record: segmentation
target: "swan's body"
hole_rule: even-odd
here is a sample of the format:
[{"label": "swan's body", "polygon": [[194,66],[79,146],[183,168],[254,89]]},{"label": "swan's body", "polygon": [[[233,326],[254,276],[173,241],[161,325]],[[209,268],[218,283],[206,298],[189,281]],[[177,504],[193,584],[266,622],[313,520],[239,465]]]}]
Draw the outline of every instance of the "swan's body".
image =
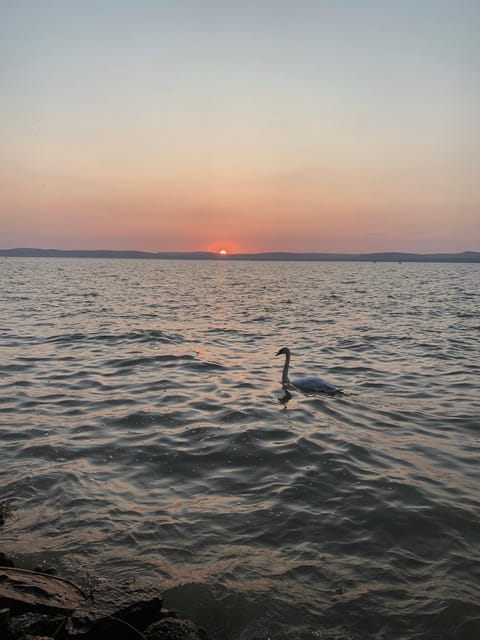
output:
[{"label": "swan's body", "polygon": [[320,378],[312,376],[308,376],[297,378],[293,380],[289,380],[288,373],[291,353],[289,348],[285,347],[278,351],[277,356],[283,354],[286,356],[282,374],[282,387],[285,389],[297,389],[305,393],[328,393],[332,394],[340,392],[341,389],[326,381]]}]

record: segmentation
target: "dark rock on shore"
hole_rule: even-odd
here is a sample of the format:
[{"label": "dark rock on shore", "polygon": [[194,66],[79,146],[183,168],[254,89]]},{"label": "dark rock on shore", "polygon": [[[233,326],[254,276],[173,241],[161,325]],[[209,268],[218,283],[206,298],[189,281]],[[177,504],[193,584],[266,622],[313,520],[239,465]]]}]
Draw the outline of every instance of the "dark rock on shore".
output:
[{"label": "dark rock on shore", "polygon": [[31,613],[25,613],[11,618],[8,629],[9,633],[9,639],[14,640],[23,639],[27,636],[34,637],[49,637],[54,635],[62,624],[63,618],[60,616],[55,616],[43,614]]},{"label": "dark rock on shore", "polygon": [[16,612],[21,613],[27,611],[32,611],[42,613],[70,613],[81,605],[85,600],[85,596],[79,588],[71,582],[49,575],[11,567],[0,567],[0,606],[9,608]]},{"label": "dark rock on shore", "polygon": [[19,569],[0,568],[0,609],[2,613],[0,636],[2,640],[38,640],[48,638],[59,640],[105,640],[111,638],[122,640],[207,640],[209,636],[189,620],[177,620],[174,612],[163,609],[163,599],[161,591],[156,585],[138,580],[133,580],[120,583],[101,582],[86,596],[79,587],[68,581],[45,574]]},{"label": "dark rock on shore", "polygon": [[114,638],[128,636],[129,626],[142,631],[152,623],[161,618],[163,599],[161,590],[153,584],[132,580],[119,584],[103,583],[97,586],[93,591],[89,599],[80,605],[69,618],[66,624],[66,631],[69,637],[95,637],[104,638],[115,632]]},{"label": "dark rock on shore", "polygon": [[22,640],[54,640],[54,638],[49,636],[33,636],[29,634],[28,634],[24,636]]},{"label": "dark rock on shore", "polygon": [[197,627],[194,623],[189,620],[182,620],[174,618],[165,618],[149,626],[145,631],[144,635],[147,640],[208,640],[209,637],[204,630]]}]

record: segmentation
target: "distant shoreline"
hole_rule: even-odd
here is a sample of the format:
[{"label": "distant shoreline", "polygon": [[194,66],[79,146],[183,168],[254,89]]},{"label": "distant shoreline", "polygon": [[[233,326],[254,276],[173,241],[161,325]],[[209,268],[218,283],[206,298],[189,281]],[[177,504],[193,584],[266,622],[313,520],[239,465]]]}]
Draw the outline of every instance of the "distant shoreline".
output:
[{"label": "distant shoreline", "polygon": [[12,249],[0,249],[0,257],[81,258],[108,258],[158,260],[165,259],[196,260],[241,261],[331,261],[354,262],[441,262],[464,263],[480,263],[480,251],[466,251],[458,253],[440,253],[424,254],[397,252],[382,252],[351,254],[345,253],[285,252],[243,253],[224,255],[204,251],[190,252],[161,252],[155,253],[139,251],[117,250],[71,250],[24,248],[16,248]]}]

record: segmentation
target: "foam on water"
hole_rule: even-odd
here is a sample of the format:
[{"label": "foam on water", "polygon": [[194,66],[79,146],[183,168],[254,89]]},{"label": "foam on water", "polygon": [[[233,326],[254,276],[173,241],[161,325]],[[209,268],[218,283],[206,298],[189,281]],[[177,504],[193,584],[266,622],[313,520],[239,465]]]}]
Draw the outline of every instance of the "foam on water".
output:
[{"label": "foam on water", "polygon": [[[11,499],[15,516],[1,529],[1,547],[25,567],[54,562],[67,577],[148,575],[165,585],[166,603],[226,639],[281,638],[477,638],[480,631],[479,375],[479,265],[327,263],[262,263],[83,260],[5,259],[0,260],[2,295],[0,342],[1,500]],[[292,374],[317,374],[346,390],[338,397],[283,396],[279,383],[282,363],[273,356],[283,345],[292,348]]]}]

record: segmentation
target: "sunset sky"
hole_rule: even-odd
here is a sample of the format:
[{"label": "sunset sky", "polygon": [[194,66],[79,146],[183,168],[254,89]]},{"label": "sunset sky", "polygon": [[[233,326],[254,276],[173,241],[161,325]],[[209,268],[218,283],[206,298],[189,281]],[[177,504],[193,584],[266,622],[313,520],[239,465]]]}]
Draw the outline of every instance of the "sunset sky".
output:
[{"label": "sunset sky", "polygon": [[476,0],[94,0],[3,0],[0,24],[1,141],[0,146],[0,247],[168,250],[291,251],[351,251],[398,250],[422,252],[480,250],[480,3]]}]

